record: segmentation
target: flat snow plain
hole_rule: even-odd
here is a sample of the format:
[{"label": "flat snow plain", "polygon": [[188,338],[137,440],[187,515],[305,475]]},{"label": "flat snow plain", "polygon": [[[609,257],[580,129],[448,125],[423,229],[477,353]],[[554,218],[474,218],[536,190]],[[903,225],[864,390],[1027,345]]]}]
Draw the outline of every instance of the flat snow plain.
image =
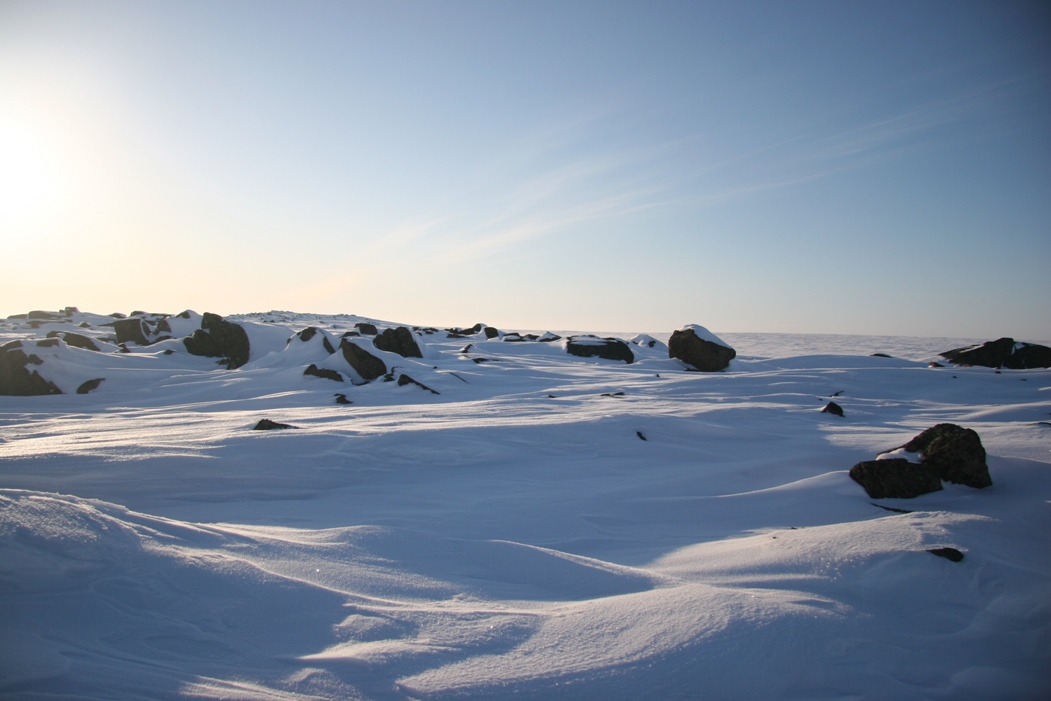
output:
[{"label": "flat snow plain", "polygon": [[[214,361],[145,347],[130,354],[97,354],[71,347],[44,362],[66,395],[0,398],[0,697],[7,699],[898,699],[1046,699],[1051,684],[1051,371],[928,367],[927,359],[966,340],[720,333],[739,353],[725,373],[688,373],[663,344],[633,347],[635,363],[570,357],[561,344],[421,336],[425,358],[399,359],[400,369],[437,392],[378,380],[360,387],[302,375],[305,365],[325,360],[317,346],[283,341],[310,324],[338,335],[365,318],[274,313],[227,317],[252,326],[253,360],[238,370],[216,369]],[[872,500],[847,476],[848,469],[942,421],[974,428],[983,440],[994,485],[982,491],[955,485],[912,500]],[[79,396],[63,384],[63,358],[81,358],[108,379],[94,392]],[[250,431],[262,417],[295,425],[297,430]],[[943,545],[966,553],[958,564],[925,552]],[[0,341],[48,331],[48,323],[33,332],[7,325]],[[819,412],[833,394],[845,417]],[[353,405],[335,405],[334,393],[345,393]]]}]

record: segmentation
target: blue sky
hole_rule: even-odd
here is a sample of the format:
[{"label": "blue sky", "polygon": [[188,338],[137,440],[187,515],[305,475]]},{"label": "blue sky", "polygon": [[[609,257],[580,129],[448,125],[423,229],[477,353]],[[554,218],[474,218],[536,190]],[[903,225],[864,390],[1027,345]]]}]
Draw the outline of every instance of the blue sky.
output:
[{"label": "blue sky", "polygon": [[33,2],[0,0],[0,229],[5,250],[0,315],[72,305],[95,312],[207,310],[225,314],[276,309],[356,314],[420,324],[662,331],[697,322],[717,331],[823,332],[1051,339],[1051,6],[1040,2]]}]

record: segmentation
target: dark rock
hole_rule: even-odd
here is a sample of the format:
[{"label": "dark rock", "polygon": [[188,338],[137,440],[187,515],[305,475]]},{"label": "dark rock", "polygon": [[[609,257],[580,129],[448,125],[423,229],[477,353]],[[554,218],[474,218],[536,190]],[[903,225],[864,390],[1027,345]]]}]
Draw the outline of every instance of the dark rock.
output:
[{"label": "dark rock", "polygon": [[17,396],[31,396],[61,394],[61,390],[52,382],[45,379],[35,370],[30,370],[28,364],[39,365],[43,362],[36,356],[27,354],[20,348],[21,344],[17,347],[9,342],[0,351],[0,395]]},{"label": "dark rock", "polygon": [[79,394],[86,394],[98,388],[105,378],[96,378],[84,382],[77,388],[76,393]]},{"label": "dark rock", "polygon": [[7,317],[10,320],[23,320],[28,318],[28,314],[14,314]]},{"label": "dark rock", "polygon": [[601,396],[610,397],[618,397],[625,396],[625,391],[618,391],[616,392],[606,393],[602,393]]},{"label": "dark rock", "polygon": [[375,337],[373,343],[377,349],[388,352],[392,352],[404,357],[422,358],[423,356],[412,332],[403,325],[393,329],[386,329]]},{"label": "dark rock", "polygon": [[955,349],[939,354],[955,365],[964,365],[1014,369],[1043,368],[1051,368],[1051,348],[1037,344],[1017,343],[1011,338],[1006,337],[984,343],[980,345]]},{"label": "dark rock", "polygon": [[46,320],[51,320],[61,318],[56,314],[51,312],[39,310],[29,311],[27,315],[27,319]]},{"label": "dark rock", "polygon": [[936,471],[928,465],[912,463],[903,458],[860,462],[850,469],[849,476],[864,488],[870,498],[913,498],[926,493],[942,490],[942,485]]},{"label": "dark rock", "polygon": [[277,422],[267,419],[262,419],[254,426],[252,430],[264,430],[287,429],[295,429],[299,427],[288,424]]},{"label": "dark rock", "polygon": [[516,333],[506,333],[502,339],[503,342],[524,342],[528,339]]},{"label": "dark rock", "polygon": [[114,327],[118,344],[132,342],[142,346],[150,345],[146,335],[146,328],[141,319],[137,318],[119,319],[111,324]]},{"label": "dark rock", "polygon": [[884,510],[896,513],[904,514],[915,513],[911,510],[903,509],[877,504],[874,502],[870,502],[872,505]]},{"label": "dark rock", "polygon": [[484,332],[487,339],[497,338],[500,334],[499,330],[495,328],[491,327],[485,327]]},{"label": "dark rock", "polygon": [[68,332],[62,332],[52,331],[47,334],[48,338],[56,337],[61,338],[67,345],[93,351],[99,352],[100,350],[94,342],[90,338],[76,333]]},{"label": "dark rock", "polygon": [[483,364],[481,363],[492,362],[496,360],[494,359],[486,358],[482,357],[470,359],[477,364]]},{"label": "dark rock", "polygon": [[149,313],[141,310],[136,310],[131,312],[130,316],[134,317],[137,316],[145,316],[149,315]]},{"label": "dark rock", "polygon": [[928,367],[931,368],[944,368],[945,366],[935,361],[932,361],[928,363]]},{"label": "dark rock", "polygon": [[190,311],[189,310],[185,310],[177,315],[175,315],[179,318],[186,319],[191,319],[192,316]]},{"label": "dark rock", "polygon": [[124,314],[119,312],[115,312],[108,315],[109,317],[117,319],[124,319],[128,316]]},{"label": "dark rock", "polygon": [[344,357],[357,374],[361,376],[365,381],[370,381],[386,374],[387,368],[383,361],[370,353],[362,347],[344,338],[339,345]]},{"label": "dark rock", "polygon": [[700,371],[707,372],[721,371],[727,367],[732,359],[736,357],[736,352],[733,348],[699,337],[691,326],[673,332],[669,340],[669,357],[679,359]]},{"label": "dark rock", "polygon": [[425,385],[417,381],[405,374],[401,374],[399,377],[397,382],[398,386],[404,386],[410,384],[415,385],[436,395],[439,395],[440,393]]},{"label": "dark rock", "polygon": [[566,343],[566,350],[571,355],[579,357],[597,357],[612,360],[621,360],[629,364],[634,363],[634,356],[628,344],[619,339],[611,338],[600,339],[594,336],[571,336]]},{"label": "dark rock", "polygon": [[919,453],[921,461],[935,470],[937,475],[943,480],[976,488],[984,488],[992,485],[986,461],[986,452],[977,433],[973,430],[947,423],[937,425],[923,432],[902,447],[906,452]]},{"label": "dark rock", "polygon": [[200,356],[222,358],[228,369],[235,369],[247,363],[250,356],[250,346],[247,334],[243,328],[237,324],[224,320],[221,316],[206,312],[202,319],[201,327],[183,341],[189,353]]},{"label": "dark rock", "polygon": [[944,547],[940,548],[929,549],[926,551],[937,556],[948,559],[953,562],[961,562],[964,558],[964,554],[957,549],[949,547]]},{"label": "dark rock", "polygon": [[373,324],[365,322],[357,322],[354,326],[361,334],[373,336],[378,335],[378,328]]},{"label": "dark rock", "polygon": [[310,364],[304,371],[303,375],[310,376],[314,376],[340,382],[344,382],[344,378],[338,371],[330,369],[319,368],[314,364]]},{"label": "dark rock", "polygon": [[877,353],[873,353],[870,357],[891,358],[893,357],[887,354],[878,352]]},{"label": "dark rock", "polygon": [[644,441],[649,441],[641,431],[637,431],[636,434],[638,438]]},{"label": "dark rock", "polygon": [[157,322],[156,327],[156,333],[172,333],[172,329],[169,322],[168,322],[167,318],[162,318]]},{"label": "dark rock", "polygon": [[348,405],[352,404],[352,401],[348,399],[346,395],[338,392],[335,396],[335,403],[342,405]]},{"label": "dark rock", "polygon": [[91,328],[91,324],[85,321],[86,322],[81,322],[78,326],[81,328]]},{"label": "dark rock", "polygon": [[837,416],[844,417],[844,412],[842,407],[834,402],[829,402],[821,409],[822,413],[829,413]]},{"label": "dark rock", "polygon": [[47,338],[36,342],[37,347],[57,347],[59,344],[59,338]]},{"label": "dark rock", "polygon": [[537,339],[538,342],[545,343],[557,341],[561,340],[562,337],[556,334],[550,332],[546,332]]},{"label": "dark rock", "polygon": [[468,353],[473,346],[473,344],[467,344],[467,345],[460,349],[458,353],[464,354]]},{"label": "dark rock", "polygon": [[[328,338],[321,330],[316,327],[311,326],[303,329],[295,334],[295,337],[298,337],[301,342],[308,342],[318,334],[322,332],[323,346],[327,352],[331,354],[335,352],[335,350]],[[291,337],[287,343],[291,341]]]}]

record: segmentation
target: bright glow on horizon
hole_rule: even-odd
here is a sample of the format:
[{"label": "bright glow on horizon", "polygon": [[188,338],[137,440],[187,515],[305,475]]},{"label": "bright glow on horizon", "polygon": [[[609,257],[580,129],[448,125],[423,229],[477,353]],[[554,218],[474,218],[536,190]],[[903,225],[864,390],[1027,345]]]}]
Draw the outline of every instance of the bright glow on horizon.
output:
[{"label": "bright glow on horizon", "polygon": [[949,13],[940,5],[745,2],[679,3],[374,3],[354,2],[94,3],[13,1],[0,6],[0,116],[5,204],[0,219],[6,250],[19,252],[0,278],[0,316],[41,309],[249,312],[288,309],[431,324],[660,331],[695,322],[718,331],[824,332],[1051,339],[1051,133],[1051,53],[1048,49],[1049,10],[1037,4],[966,4]]}]

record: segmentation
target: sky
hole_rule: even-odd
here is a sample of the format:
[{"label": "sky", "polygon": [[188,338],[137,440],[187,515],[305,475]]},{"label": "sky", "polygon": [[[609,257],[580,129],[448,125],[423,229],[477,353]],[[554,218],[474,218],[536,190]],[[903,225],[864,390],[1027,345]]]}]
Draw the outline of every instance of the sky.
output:
[{"label": "sky", "polygon": [[351,314],[416,324],[466,326],[481,321],[501,328],[669,331],[693,322],[721,332],[843,333],[1051,340],[1051,5],[1045,2],[973,1],[786,2],[450,1],[324,2],[0,0],[0,316],[69,306],[100,313],[207,311],[228,314],[273,310]]}]

